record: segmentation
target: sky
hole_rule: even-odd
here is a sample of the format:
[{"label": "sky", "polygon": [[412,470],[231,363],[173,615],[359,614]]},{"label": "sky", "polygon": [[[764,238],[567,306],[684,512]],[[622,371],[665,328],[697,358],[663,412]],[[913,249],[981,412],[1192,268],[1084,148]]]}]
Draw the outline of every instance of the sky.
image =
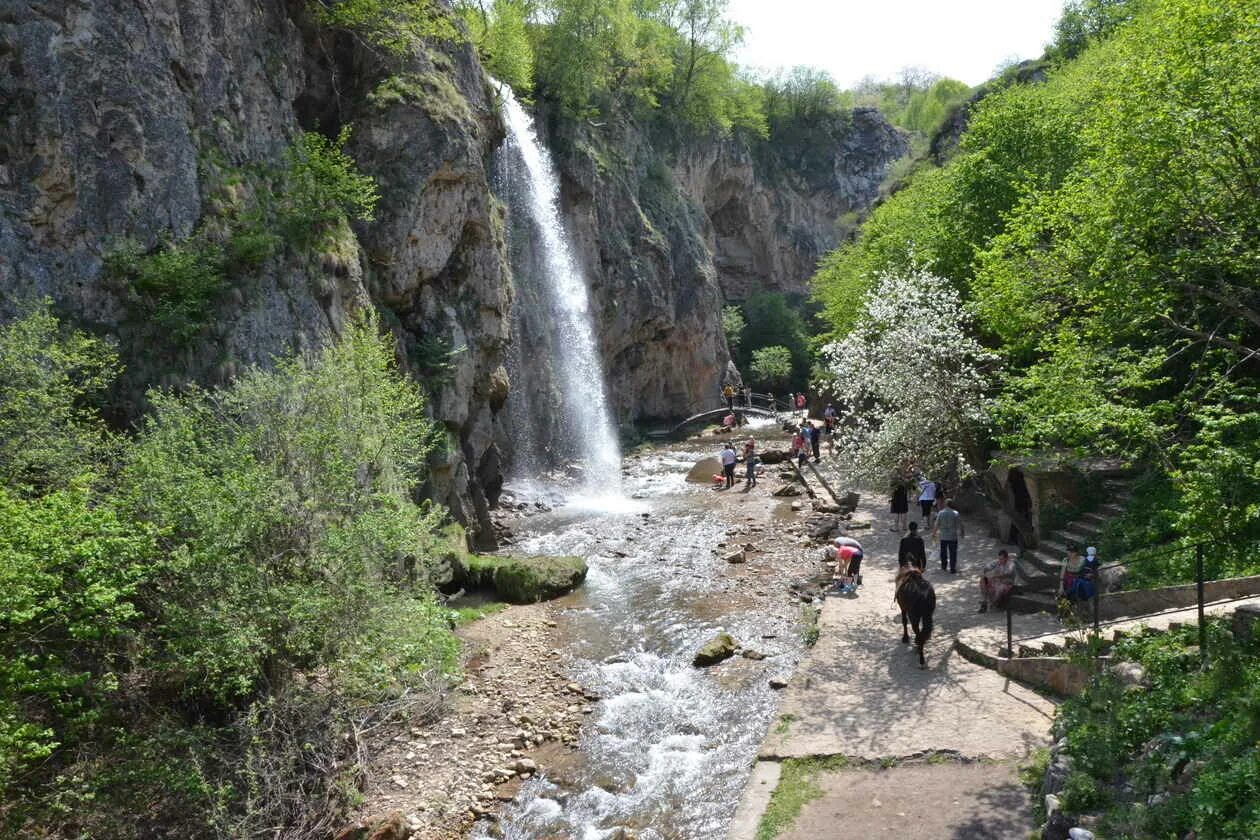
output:
[{"label": "sky", "polygon": [[728,17],[745,27],[745,42],[735,54],[739,63],[749,68],[768,71],[804,64],[827,70],[842,87],[850,87],[869,74],[881,79],[894,77],[902,67],[915,66],[974,85],[989,79],[1004,60],[1039,57],[1050,38],[1065,0],[730,0]]}]

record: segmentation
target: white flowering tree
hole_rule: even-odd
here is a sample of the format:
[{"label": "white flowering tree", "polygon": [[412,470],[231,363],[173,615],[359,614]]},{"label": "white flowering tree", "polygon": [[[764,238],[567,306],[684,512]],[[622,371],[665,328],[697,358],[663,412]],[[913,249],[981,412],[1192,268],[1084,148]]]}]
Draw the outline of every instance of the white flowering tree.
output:
[{"label": "white flowering tree", "polygon": [[942,475],[956,468],[964,474],[974,469],[978,441],[989,419],[986,394],[995,359],[969,334],[970,320],[957,291],[949,282],[922,269],[881,276],[865,298],[853,329],[845,338],[822,347],[823,371],[818,387],[835,397],[842,417],[834,440],[844,465],[854,479],[882,483],[912,465],[930,475]]}]

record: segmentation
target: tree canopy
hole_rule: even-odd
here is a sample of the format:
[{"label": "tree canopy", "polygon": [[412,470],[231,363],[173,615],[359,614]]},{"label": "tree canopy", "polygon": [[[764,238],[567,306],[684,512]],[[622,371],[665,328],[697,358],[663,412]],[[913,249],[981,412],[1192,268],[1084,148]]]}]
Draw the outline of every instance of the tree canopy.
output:
[{"label": "tree canopy", "polygon": [[[1260,6],[1252,2],[1217,4],[1180,0],[1124,3],[1095,0],[1070,5],[1060,26],[1061,48],[1043,84],[1009,84],[975,104],[957,155],[941,168],[926,168],[873,214],[855,240],[825,258],[813,282],[833,338],[856,330],[864,298],[880,277],[919,263],[957,288],[975,318],[976,334],[1004,361],[1004,374],[993,387],[996,444],[1019,452],[1058,446],[1155,462],[1198,514],[1159,514],[1186,523],[1207,523],[1211,496],[1202,479],[1210,449],[1235,488],[1253,487],[1254,458],[1237,433],[1254,418],[1260,343],[1260,151]],[[1232,496],[1240,524],[1260,512],[1260,500],[1254,493]]]}]

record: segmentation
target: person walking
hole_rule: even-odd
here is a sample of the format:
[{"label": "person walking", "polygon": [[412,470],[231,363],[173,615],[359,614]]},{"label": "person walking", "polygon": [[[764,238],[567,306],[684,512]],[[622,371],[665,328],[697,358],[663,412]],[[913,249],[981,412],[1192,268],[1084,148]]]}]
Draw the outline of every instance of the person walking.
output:
[{"label": "person walking", "polygon": [[735,392],[733,386],[728,382],[724,387],[722,392],[727,403],[728,411],[733,412]]},{"label": "person walking", "polygon": [[799,466],[803,466],[808,457],[807,452],[808,443],[807,432],[803,424],[796,432],[792,440],[792,454],[796,459]]},{"label": "person walking", "polygon": [[735,469],[737,458],[736,452],[732,444],[727,442],[720,454],[720,458],[723,468],[725,480],[725,485],[724,489],[729,489],[734,486],[735,478]]},{"label": "person walking", "polygon": [[959,543],[964,536],[964,528],[961,517],[953,507],[953,499],[945,499],[943,508],[937,516],[935,525],[934,536],[939,538],[941,568],[952,573],[957,573]]},{"label": "person walking", "polygon": [[921,512],[922,524],[925,529],[932,527],[933,514],[936,500],[936,483],[921,475],[918,484],[920,492],[918,498]]},{"label": "person walking", "polygon": [[906,529],[906,521],[908,517],[908,493],[904,483],[899,479],[894,482],[890,502],[890,510],[894,517],[894,524],[891,530],[902,534]]},{"label": "person walking", "polygon": [[796,396],[796,406],[797,410],[805,410],[806,406],[806,397],[804,393],[798,393]]},{"label": "person walking", "polygon": [[758,461],[755,450],[755,441],[751,438],[746,441],[743,452],[746,471],[745,491],[749,490],[757,485],[756,476],[756,466]]},{"label": "person walking", "polygon": [[898,551],[898,558],[899,566],[913,565],[921,571],[925,569],[926,563],[926,548],[923,540],[918,533],[918,523],[910,522],[907,534],[900,541]]},{"label": "person walking", "polygon": [[794,410],[795,406],[795,396],[793,392],[789,392],[786,398],[787,408],[787,413],[791,414]]},{"label": "person walking", "polygon": [[828,404],[825,409],[824,414],[824,422],[827,433],[830,434],[834,429],[837,418],[837,414],[836,410],[832,404]]},{"label": "person walking", "polygon": [[820,442],[822,433],[820,428],[812,423],[808,423],[807,426],[808,435],[814,463],[820,463]]}]

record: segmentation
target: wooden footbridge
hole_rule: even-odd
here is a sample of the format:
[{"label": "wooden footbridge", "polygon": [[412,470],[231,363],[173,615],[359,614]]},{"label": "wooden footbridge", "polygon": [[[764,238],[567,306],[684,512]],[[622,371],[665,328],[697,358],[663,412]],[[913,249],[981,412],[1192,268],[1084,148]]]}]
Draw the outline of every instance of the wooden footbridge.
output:
[{"label": "wooden footbridge", "polygon": [[689,425],[705,422],[719,422],[733,411],[739,423],[741,416],[750,416],[777,419],[782,415],[768,394],[758,394],[754,393],[743,399],[736,397],[733,409],[725,405],[696,413],[677,423],[671,428],[650,432],[648,436],[659,438],[676,436]]}]

